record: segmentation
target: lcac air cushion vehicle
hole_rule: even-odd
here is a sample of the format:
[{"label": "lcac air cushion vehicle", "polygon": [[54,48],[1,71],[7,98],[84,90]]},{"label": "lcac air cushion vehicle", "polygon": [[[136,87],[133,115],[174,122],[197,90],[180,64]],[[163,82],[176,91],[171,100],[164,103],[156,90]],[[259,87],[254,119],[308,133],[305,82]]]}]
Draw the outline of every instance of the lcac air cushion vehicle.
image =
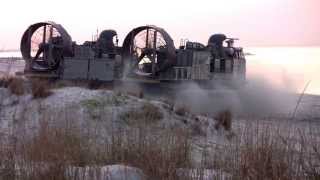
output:
[{"label": "lcac air cushion vehicle", "polygon": [[234,47],[234,41],[238,39],[228,38],[222,34],[215,34],[210,37],[207,46],[197,42],[186,41],[181,43],[180,47],[176,48],[170,35],[163,29],[159,27],[149,25],[137,27],[127,34],[123,42],[122,46],[118,46],[118,37],[115,30],[103,30],[95,41],[88,41],[80,45],[76,44],[66,30],[59,24],[52,22],[40,22],[34,24],[27,28],[22,37],[21,44],[21,52],[23,57],[26,62],[24,73],[29,76],[34,76],[51,77],[61,79],[111,81],[128,81],[132,80],[136,81],[157,83],[166,82],[198,82],[202,84],[213,84],[216,82],[235,82],[244,83],[246,76],[246,62],[242,47]]}]

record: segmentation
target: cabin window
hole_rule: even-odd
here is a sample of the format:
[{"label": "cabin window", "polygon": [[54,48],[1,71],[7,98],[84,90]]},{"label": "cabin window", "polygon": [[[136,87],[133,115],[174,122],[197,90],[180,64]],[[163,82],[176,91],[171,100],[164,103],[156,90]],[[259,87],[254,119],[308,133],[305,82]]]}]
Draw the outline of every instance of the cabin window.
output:
[{"label": "cabin window", "polygon": [[188,72],[186,68],[184,68],[183,71],[184,75],[183,76],[184,79],[188,79]]},{"label": "cabin window", "polygon": [[225,68],[227,73],[231,73],[233,69],[232,60],[229,59],[225,61],[227,62],[224,64],[226,64],[226,68]]},{"label": "cabin window", "polygon": [[215,60],[213,57],[210,61],[210,72],[214,72],[215,66]]},{"label": "cabin window", "polygon": [[181,69],[177,69],[178,75],[177,74],[177,79],[179,79],[179,81],[182,77]]},{"label": "cabin window", "polygon": [[220,72],[220,66],[221,62],[220,64],[220,59],[215,59],[214,63],[215,62],[214,68],[214,72]]},{"label": "cabin window", "polygon": [[233,72],[234,64],[234,60],[232,59],[214,59],[216,60],[211,60],[210,63],[210,72],[213,73],[231,73]]},{"label": "cabin window", "polygon": [[226,60],[225,59],[221,59],[220,62],[220,72],[225,72],[226,70]]}]

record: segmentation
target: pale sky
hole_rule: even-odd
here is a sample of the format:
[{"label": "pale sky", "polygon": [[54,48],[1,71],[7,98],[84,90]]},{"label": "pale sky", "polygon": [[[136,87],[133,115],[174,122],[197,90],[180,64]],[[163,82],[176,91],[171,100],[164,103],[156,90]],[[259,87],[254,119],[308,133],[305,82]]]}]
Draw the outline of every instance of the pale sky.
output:
[{"label": "pale sky", "polygon": [[115,29],[118,33],[121,43],[129,31],[138,26],[149,24],[157,25],[167,30],[174,40],[178,47],[181,38],[186,38],[192,41],[197,41],[206,44],[209,36],[215,33],[224,33],[231,37],[237,37],[241,39],[241,45],[246,46],[313,46],[320,45],[320,0],[187,0],[182,1],[176,0],[161,0],[157,1],[145,0],[50,0],[2,0],[0,14],[0,49],[18,49],[20,44],[20,39],[24,31],[30,24],[41,21],[54,21],[63,25],[72,37],[72,39],[78,43],[82,43],[86,40],[91,40],[91,36],[97,29],[101,30],[106,29]]}]

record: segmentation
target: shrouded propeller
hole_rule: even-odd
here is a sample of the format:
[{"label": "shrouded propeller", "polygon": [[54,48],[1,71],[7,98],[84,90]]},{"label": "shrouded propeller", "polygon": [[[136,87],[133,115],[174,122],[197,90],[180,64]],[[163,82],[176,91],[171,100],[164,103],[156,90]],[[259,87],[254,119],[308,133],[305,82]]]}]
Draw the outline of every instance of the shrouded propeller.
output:
[{"label": "shrouded propeller", "polygon": [[57,69],[61,60],[62,60],[64,55],[72,54],[72,49],[71,47],[72,43],[71,38],[61,25],[56,24],[52,22],[44,22],[42,23],[37,23],[30,26],[25,32],[22,38],[21,43],[21,50],[23,58],[25,59],[27,63],[26,70],[41,71],[48,71]]},{"label": "shrouded propeller", "polygon": [[127,36],[124,41],[123,48],[124,52],[123,54],[124,58],[130,66],[130,73],[134,73],[139,75],[150,76],[156,76],[158,72],[163,70],[174,63],[175,59],[175,48],[172,40],[168,33],[162,29],[154,26],[143,26],[135,29],[130,32]]}]

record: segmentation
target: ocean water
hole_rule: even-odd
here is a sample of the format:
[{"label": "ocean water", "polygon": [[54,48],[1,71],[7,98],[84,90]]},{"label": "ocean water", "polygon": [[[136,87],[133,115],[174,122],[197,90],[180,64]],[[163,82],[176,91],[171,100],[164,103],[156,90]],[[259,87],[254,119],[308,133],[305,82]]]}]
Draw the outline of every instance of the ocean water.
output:
[{"label": "ocean water", "polygon": [[11,51],[9,52],[0,52],[0,58],[5,57],[22,57],[21,52],[19,51]]},{"label": "ocean water", "polygon": [[[252,54],[247,56],[247,76],[249,80],[260,80],[265,81],[271,85],[275,85],[282,88],[299,93],[301,93],[308,83],[310,82],[306,90],[307,93],[312,94],[320,95],[320,47],[247,47],[244,52]],[[19,52],[0,52],[0,57],[21,57],[21,53]]]}]

